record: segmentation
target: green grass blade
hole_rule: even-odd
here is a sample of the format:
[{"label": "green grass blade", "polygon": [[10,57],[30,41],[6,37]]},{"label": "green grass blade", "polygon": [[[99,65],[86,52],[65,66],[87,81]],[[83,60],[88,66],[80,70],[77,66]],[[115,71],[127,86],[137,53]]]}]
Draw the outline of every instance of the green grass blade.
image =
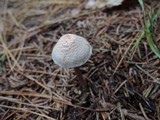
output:
[{"label": "green grass blade", "polygon": [[153,40],[153,39],[152,35],[150,31],[147,30],[145,31],[147,42],[149,45],[152,51],[160,58],[160,53],[158,49]]},{"label": "green grass blade", "polygon": [[144,7],[143,0],[138,0],[139,3],[141,7],[143,16],[144,24],[146,25],[147,24],[146,15]]},{"label": "green grass blade", "polygon": [[160,6],[157,12],[157,14],[154,13],[153,6],[152,7],[150,13],[150,17],[149,15],[150,19],[149,17],[150,21],[146,26],[145,24],[145,33],[147,41],[147,42],[149,45],[152,51],[160,58],[160,52],[156,44],[156,41],[154,41],[153,34],[153,25],[158,16],[160,16]]},{"label": "green grass blade", "polygon": [[156,42],[154,41],[153,34],[153,25],[158,16],[160,16],[160,6],[159,8],[156,15],[154,12],[153,6],[151,6],[151,10],[149,14],[149,22],[147,22],[146,17],[145,11],[144,7],[143,0],[138,0],[139,3],[141,7],[143,16],[144,23],[145,27],[142,33],[135,43],[133,47],[134,48],[137,44],[138,46],[138,44],[143,37],[145,36],[147,40],[147,42],[149,46],[154,53],[155,54],[160,58],[160,52],[157,46],[156,47]]},{"label": "green grass blade", "polygon": [[134,49],[144,37],[145,35],[145,34],[144,30],[143,30],[138,38],[134,44],[134,45],[131,49],[132,52]]}]

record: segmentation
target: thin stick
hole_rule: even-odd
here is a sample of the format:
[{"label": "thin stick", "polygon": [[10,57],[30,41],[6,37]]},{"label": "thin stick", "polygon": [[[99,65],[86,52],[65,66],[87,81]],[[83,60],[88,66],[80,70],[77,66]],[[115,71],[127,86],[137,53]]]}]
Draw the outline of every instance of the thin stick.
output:
[{"label": "thin stick", "polygon": [[81,81],[79,82],[83,84],[85,82],[80,69],[78,68],[80,67],[75,67],[74,69],[75,73],[77,76],[76,75],[77,80]]}]

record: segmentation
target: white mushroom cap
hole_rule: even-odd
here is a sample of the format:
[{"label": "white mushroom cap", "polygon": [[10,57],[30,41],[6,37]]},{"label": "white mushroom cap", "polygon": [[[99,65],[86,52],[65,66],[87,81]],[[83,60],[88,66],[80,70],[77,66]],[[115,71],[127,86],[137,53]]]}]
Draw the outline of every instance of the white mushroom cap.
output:
[{"label": "white mushroom cap", "polygon": [[92,48],[88,41],[84,38],[80,36],[73,34],[64,34],[59,40],[54,47],[52,51],[52,58],[55,63],[56,64],[62,67],[67,68],[71,68],[80,66],[87,62],[87,61],[90,57],[92,53]]}]

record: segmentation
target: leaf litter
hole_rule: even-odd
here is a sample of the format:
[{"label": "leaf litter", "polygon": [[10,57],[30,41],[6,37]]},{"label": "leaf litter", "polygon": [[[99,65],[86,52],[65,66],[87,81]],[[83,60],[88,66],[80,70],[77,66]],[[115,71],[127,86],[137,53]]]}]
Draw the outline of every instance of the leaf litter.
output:
[{"label": "leaf litter", "polygon": [[[0,120],[22,119],[27,120],[41,119],[42,120],[90,120],[128,120],[156,120],[160,119],[160,60],[150,49],[145,39],[141,40],[134,50],[131,49],[142,31],[143,25],[143,17],[141,9],[137,2],[133,1],[125,1],[122,5],[111,8],[105,7],[93,9],[85,8],[86,1],[82,0],[80,1],[70,0],[70,3],[63,0],[58,1],[28,0],[21,1],[17,0],[9,0],[6,2],[2,0],[7,8],[3,7],[4,11],[0,18],[3,19],[3,26],[4,28],[0,34],[0,69],[2,68],[0,75]],[[86,81],[85,88],[81,88],[78,84],[73,69],[63,69],[54,64],[51,58],[51,51],[54,45],[61,36],[67,33],[71,33],[80,35],[84,37],[90,42],[93,47],[93,53],[90,60],[80,68]],[[154,31],[156,43],[160,43],[159,28],[159,16],[155,22]],[[146,10],[150,10],[151,3],[145,1]],[[158,1],[154,0],[153,3],[154,7],[158,9]]]}]

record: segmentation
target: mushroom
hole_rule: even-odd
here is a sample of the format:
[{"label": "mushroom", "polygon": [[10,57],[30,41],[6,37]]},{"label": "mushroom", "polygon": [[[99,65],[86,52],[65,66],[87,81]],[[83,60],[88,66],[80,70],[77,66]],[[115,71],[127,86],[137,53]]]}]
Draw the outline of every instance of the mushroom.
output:
[{"label": "mushroom", "polygon": [[52,58],[55,64],[56,64],[63,68],[74,68],[75,74],[76,74],[78,79],[83,83],[84,81],[80,70],[79,67],[80,66],[87,62],[87,61],[90,57],[92,53],[92,48],[88,41],[84,38],[80,36],[73,34],[64,34],[59,40],[54,47],[52,51]]}]

